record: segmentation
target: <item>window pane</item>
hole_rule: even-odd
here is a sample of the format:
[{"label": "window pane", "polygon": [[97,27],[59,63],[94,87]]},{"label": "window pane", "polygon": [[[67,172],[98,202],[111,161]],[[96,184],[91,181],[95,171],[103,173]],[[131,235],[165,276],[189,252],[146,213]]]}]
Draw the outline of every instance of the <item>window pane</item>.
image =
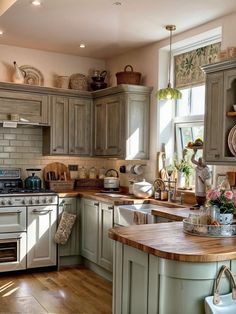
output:
[{"label": "window pane", "polygon": [[205,100],[205,85],[200,85],[202,86],[193,87],[192,89],[191,106],[191,115],[200,115],[204,114]]},{"label": "window pane", "polygon": [[199,138],[203,140],[203,126],[194,126],[192,129],[193,134],[193,138],[194,142],[197,138]]},{"label": "window pane", "polygon": [[181,135],[182,145],[182,149],[183,149],[187,146],[188,142],[193,140],[192,135],[192,128],[190,127],[181,127],[180,129]]},{"label": "window pane", "polygon": [[187,89],[183,89],[181,90],[182,96],[183,97],[179,100],[177,100],[177,105],[176,116],[186,116],[190,114],[189,97],[190,93],[190,89],[189,88]]}]

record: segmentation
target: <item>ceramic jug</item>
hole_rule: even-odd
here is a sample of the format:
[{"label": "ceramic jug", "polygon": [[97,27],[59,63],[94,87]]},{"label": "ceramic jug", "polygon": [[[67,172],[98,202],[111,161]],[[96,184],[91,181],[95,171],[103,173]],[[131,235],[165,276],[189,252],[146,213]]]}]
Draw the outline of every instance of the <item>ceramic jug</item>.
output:
[{"label": "ceramic jug", "polygon": [[13,82],[16,83],[20,84],[24,84],[24,79],[26,75],[26,72],[25,71],[20,69],[16,63],[16,61],[13,62],[15,70],[14,71],[13,78]]}]

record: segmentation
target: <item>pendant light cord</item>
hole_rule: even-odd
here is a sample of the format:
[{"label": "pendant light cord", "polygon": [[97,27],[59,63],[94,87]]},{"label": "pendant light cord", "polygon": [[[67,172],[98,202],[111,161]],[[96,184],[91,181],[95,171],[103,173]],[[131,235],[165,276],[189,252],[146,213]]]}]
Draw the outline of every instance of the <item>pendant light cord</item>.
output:
[{"label": "pendant light cord", "polygon": [[171,88],[170,78],[171,74],[171,59],[172,43],[172,28],[170,31],[170,43],[169,58],[169,66],[168,81],[168,87]]}]

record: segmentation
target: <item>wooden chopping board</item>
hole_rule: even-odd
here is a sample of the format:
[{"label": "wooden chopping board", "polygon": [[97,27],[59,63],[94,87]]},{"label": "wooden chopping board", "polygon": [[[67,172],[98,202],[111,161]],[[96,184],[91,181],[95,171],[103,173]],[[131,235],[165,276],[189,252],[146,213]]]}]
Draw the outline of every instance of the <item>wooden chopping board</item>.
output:
[{"label": "wooden chopping board", "polygon": [[43,169],[43,176],[45,181],[48,181],[48,177],[47,173],[50,172],[54,172],[57,180],[66,180],[64,181],[70,180],[70,173],[67,166],[62,163],[58,162],[54,162],[49,164]]}]

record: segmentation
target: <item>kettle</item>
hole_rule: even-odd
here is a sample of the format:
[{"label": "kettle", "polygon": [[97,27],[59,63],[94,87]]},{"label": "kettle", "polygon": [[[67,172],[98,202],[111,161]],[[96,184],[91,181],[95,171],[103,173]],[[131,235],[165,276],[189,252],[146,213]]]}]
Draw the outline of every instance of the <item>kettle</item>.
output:
[{"label": "kettle", "polygon": [[41,180],[37,175],[36,177],[35,172],[41,171],[41,169],[25,169],[30,172],[31,172],[31,175],[26,178],[25,181],[25,188],[28,189],[33,190],[37,190],[41,189]]},{"label": "kettle", "polygon": [[26,76],[26,72],[25,71],[20,69],[17,64],[16,61],[13,62],[15,70],[13,76],[13,82],[15,83],[24,84],[24,80]]},{"label": "kettle", "polygon": [[105,173],[104,184],[104,188],[109,190],[118,189],[119,189],[119,181],[118,172],[114,169],[110,169]]}]

